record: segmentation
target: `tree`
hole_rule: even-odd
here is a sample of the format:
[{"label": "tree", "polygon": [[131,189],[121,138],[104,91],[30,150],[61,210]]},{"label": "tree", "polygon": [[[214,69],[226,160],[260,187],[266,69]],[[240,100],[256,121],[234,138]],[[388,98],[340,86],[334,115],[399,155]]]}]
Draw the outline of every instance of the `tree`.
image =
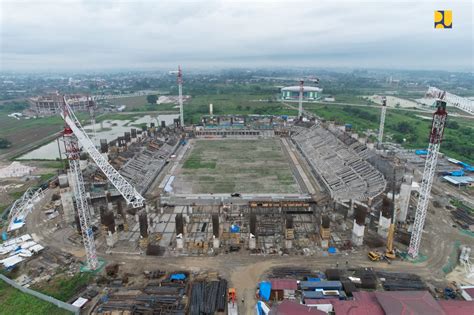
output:
[{"label": "tree", "polygon": [[11,142],[6,139],[2,138],[0,138],[0,149],[2,149],[7,148],[11,146]]},{"label": "tree", "polygon": [[158,101],[158,96],[156,95],[147,95],[147,102],[151,104],[156,104],[157,99]]}]

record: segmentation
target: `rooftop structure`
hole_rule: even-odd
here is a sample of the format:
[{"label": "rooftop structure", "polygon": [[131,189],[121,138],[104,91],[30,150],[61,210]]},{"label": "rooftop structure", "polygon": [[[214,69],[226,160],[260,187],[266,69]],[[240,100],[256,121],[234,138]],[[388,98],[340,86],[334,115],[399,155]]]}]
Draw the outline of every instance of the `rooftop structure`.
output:
[{"label": "rooftop structure", "polygon": [[[63,96],[58,94],[51,93],[44,95],[30,98],[29,102],[33,111],[34,111],[39,115],[52,115],[58,113],[63,103]],[[84,111],[88,110],[90,106],[95,106],[94,101],[90,100],[84,95],[77,94],[73,95],[67,95],[67,100],[71,108],[75,111]]]},{"label": "rooftop structure", "polygon": [[[281,98],[284,100],[295,100],[299,98],[300,88],[300,86],[290,86],[288,87],[283,87],[281,90]],[[320,98],[321,97],[322,89],[318,87],[308,86],[304,86],[303,95],[303,100],[316,100]]]}]

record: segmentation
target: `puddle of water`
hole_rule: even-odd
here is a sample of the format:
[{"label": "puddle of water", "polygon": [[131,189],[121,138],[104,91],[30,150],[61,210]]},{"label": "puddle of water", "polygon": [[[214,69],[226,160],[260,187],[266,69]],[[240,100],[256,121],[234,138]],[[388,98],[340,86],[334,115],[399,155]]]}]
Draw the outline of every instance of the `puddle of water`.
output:
[{"label": "puddle of water", "polygon": [[[86,130],[86,131],[93,142],[98,146],[100,139],[107,139],[107,141],[115,140],[118,136],[123,136],[125,132],[133,128],[140,129],[134,125],[146,123],[148,125],[155,122],[155,126],[161,126],[161,121],[165,121],[167,126],[172,125],[175,119],[180,117],[178,114],[168,114],[155,116],[148,115],[132,120],[107,120],[100,123],[96,123],[95,125],[97,136],[94,140],[92,133],[93,128],[91,124],[82,127]],[[25,154],[17,158],[19,160],[40,159],[49,160],[54,160],[60,156],[57,140],[51,142]],[[64,145],[60,138],[59,145],[63,154],[64,159]],[[101,131],[102,128],[106,129]]]}]

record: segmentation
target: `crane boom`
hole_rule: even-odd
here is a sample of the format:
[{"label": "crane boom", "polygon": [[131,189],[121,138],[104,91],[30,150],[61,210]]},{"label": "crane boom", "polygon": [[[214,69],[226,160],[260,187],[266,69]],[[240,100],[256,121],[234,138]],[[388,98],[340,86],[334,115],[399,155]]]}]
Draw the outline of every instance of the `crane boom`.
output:
[{"label": "crane boom", "polygon": [[441,98],[448,103],[461,110],[474,115],[474,101],[463,97],[458,96],[442,90],[435,87],[429,87],[426,93],[426,97]]},{"label": "crane boom", "polygon": [[62,109],[61,115],[69,127],[77,138],[79,142],[101,170],[129,204],[130,204],[135,208],[144,206],[144,199],[132,185],[126,181],[120,173],[112,167],[100,152],[99,152],[82,127],[79,121],[70,107],[65,98],[64,97],[65,106],[65,110],[68,110],[66,115]]},{"label": "crane boom", "polygon": [[413,258],[418,257],[422,234],[427,213],[429,198],[435,174],[439,150],[445,127],[447,116],[446,107],[446,103],[443,99],[443,95],[440,95],[441,100],[436,100],[437,109],[433,116],[432,126],[430,134],[430,138],[420,190],[418,202],[415,215],[415,220],[408,250],[408,254]]}]

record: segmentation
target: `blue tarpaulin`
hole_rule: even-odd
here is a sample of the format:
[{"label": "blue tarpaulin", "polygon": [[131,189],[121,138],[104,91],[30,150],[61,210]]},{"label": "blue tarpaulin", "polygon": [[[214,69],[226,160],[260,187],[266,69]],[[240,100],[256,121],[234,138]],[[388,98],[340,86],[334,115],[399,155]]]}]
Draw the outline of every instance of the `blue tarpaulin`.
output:
[{"label": "blue tarpaulin", "polygon": [[474,167],[467,163],[463,162],[459,162],[458,165],[462,166],[464,169],[464,170],[472,172],[474,171]]},{"label": "blue tarpaulin", "polygon": [[231,233],[236,233],[240,232],[240,227],[237,225],[233,225],[235,224],[231,225],[230,230]]},{"label": "blue tarpaulin", "polygon": [[177,274],[173,274],[170,276],[170,280],[184,280],[186,279],[186,275],[181,273]]},{"label": "blue tarpaulin", "polygon": [[6,231],[5,231],[3,232],[2,233],[2,240],[4,241],[8,240],[8,236]]},{"label": "blue tarpaulin", "polygon": [[415,154],[418,155],[427,155],[428,151],[426,150],[415,150]]},{"label": "blue tarpaulin", "polygon": [[336,252],[336,248],[334,247],[329,247],[328,249],[328,253],[333,254],[337,253]]},{"label": "blue tarpaulin", "polygon": [[322,279],[318,278],[307,277],[307,281],[316,281],[314,282],[322,281],[320,280]]},{"label": "blue tarpaulin", "polygon": [[267,301],[270,299],[271,287],[271,283],[269,282],[261,282],[260,285],[259,290],[259,294],[262,299],[266,301]]}]

